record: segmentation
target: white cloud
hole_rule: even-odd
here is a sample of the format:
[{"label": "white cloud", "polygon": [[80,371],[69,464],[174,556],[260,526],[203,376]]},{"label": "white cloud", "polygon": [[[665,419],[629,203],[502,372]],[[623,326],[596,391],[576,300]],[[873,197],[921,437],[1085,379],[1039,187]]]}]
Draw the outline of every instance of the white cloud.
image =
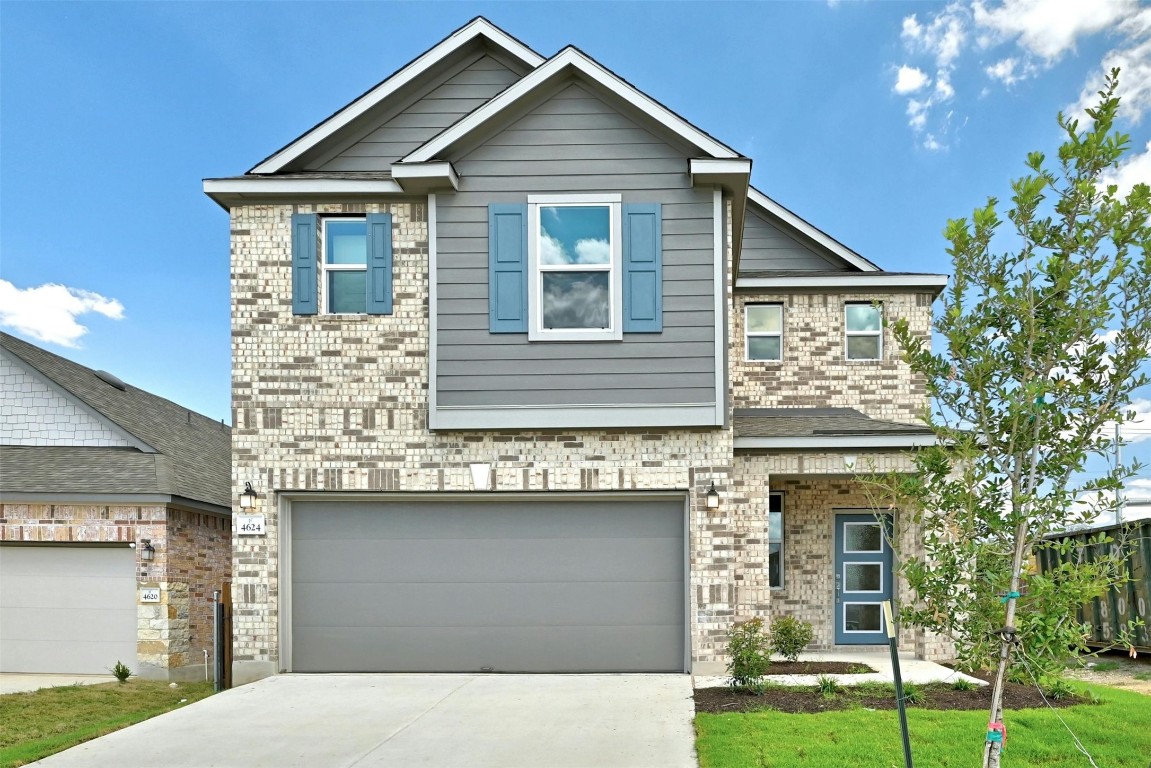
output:
[{"label": "white cloud", "polygon": [[937,102],[947,101],[954,97],[955,91],[950,81],[950,73],[944,70],[940,70],[937,74],[933,99]]},{"label": "white cloud", "polygon": [[1001,82],[1006,85],[1011,85],[1023,78],[1016,74],[1015,69],[1019,62],[1015,57],[1008,57],[997,62],[985,68],[985,73],[990,77]]},{"label": "white cloud", "polygon": [[1132,401],[1127,410],[1134,414],[1134,419],[1121,423],[1119,428],[1121,437],[1129,444],[1136,444],[1144,441],[1151,440],[1151,400],[1138,398]]},{"label": "white cloud", "polygon": [[611,253],[609,241],[602,239],[581,239],[575,243],[576,258],[575,263],[584,264],[609,264],[611,260]]},{"label": "white cloud", "polygon": [[1133,478],[1125,482],[1126,493],[1125,496],[1129,499],[1151,499],[1151,478]]},{"label": "white cloud", "polygon": [[1121,70],[1119,87],[1116,92],[1120,99],[1119,116],[1137,123],[1151,108],[1151,8],[1130,22],[1122,26],[1120,30],[1130,30],[1131,34],[1126,45],[1118,47],[1105,54],[1099,68],[1088,75],[1078,100],[1064,111],[1084,125],[1087,119],[1085,109],[1098,103],[1098,91],[1102,88],[1105,74],[1117,67]]},{"label": "white cloud", "polygon": [[1104,173],[1101,178],[1101,183],[1105,186],[1115,184],[1119,195],[1126,196],[1137,182],[1151,185],[1151,141],[1147,141],[1145,150],[1141,153],[1129,154],[1116,170]]},{"label": "white cloud", "polygon": [[979,41],[984,45],[1013,40],[1027,52],[1052,63],[1074,48],[1078,38],[1113,29],[1122,20],[1138,11],[1138,0],[1007,0],[990,7],[981,0],[972,2],[972,14],[975,25],[986,35]]},{"label": "white cloud", "polygon": [[897,74],[894,90],[897,94],[904,95],[916,92],[922,89],[928,84],[930,80],[926,73],[917,68],[904,65],[899,67]]},{"label": "white cloud", "polygon": [[927,53],[932,56],[938,67],[949,67],[960,54],[967,39],[967,20],[968,12],[960,2],[955,2],[948,5],[925,24],[919,22],[916,14],[903,18],[901,36],[906,47],[911,51]]},{"label": "white cloud", "polygon": [[77,347],[79,339],[89,330],[75,320],[79,315],[94,312],[112,319],[122,319],[124,308],[120,302],[89,291],[51,283],[27,289],[16,288],[10,281],[0,279],[0,324],[39,340],[67,347]]}]

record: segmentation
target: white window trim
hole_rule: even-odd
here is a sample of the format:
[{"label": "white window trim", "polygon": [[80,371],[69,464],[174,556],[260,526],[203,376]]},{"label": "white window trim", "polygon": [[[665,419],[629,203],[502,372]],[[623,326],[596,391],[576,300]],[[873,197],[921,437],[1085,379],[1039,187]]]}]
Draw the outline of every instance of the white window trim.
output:
[{"label": "white window trim", "polygon": [[[846,302],[843,313],[845,334],[844,347],[845,361],[879,361],[883,359],[883,305],[872,302]],[[880,325],[879,329],[874,331],[850,331],[847,324],[847,317],[848,309],[853,306],[866,306],[877,308],[879,313]],[[876,337],[878,341],[877,357],[871,358],[849,357],[848,339],[852,337]]]},{"label": "white window trim", "polygon": [[[567,195],[529,195],[528,200],[528,296],[529,330],[528,337],[530,341],[622,341],[623,314],[622,307],[622,196],[618,194],[571,194]],[[542,272],[539,262],[539,210],[541,206],[565,206],[604,205],[610,208],[611,262],[607,270],[609,274],[610,326],[606,329],[575,330],[571,329],[551,330],[542,328],[542,311],[541,294]]]},{"label": "white window trim", "polygon": [[765,538],[768,544],[768,562],[770,562],[770,544],[775,543],[771,538],[770,525],[770,516],[771,510],[770,497],[778,497],[780,501],[780,537],[778,542],[780,546],[779,558],[780,562],[780,583],[776,585],[770,585],[770,570],[768,574],[770,590],[784,590],[787,584],[786,573],[786,562],[785,558],[787,543],[785,498],[783,492],[770,492],[768,506],[768,524]]},{"label": "white window trim", "polygon": [[[878,521],[876,522],[843,522],[844,547],[842,551],[843,554],[868,554],[873,555],[886,554],[887,550],[887,538],[886,533],[883,529],[883,523]],[[859,527],[862,526],[870,527],[875,526],[879,526],[881,535],[880,542],[880,548],[877,550],[865,550],[847,549],[846,545],[848,537],[847,532],[847,527]]]},{"label": "white window trim", "polygon": [[346,272],[361,271],[365,273],[366,280],[367,260],[365,253],[365,262],[364,266],[347,264],[328,264],[327,259],[327,249],[328,243],[327,232],[328,222],[335,222],[361,221],[366,223],[366,216],[333,216],[331,217],[321,217],[320,238],[318,253],[320,280],[321,314],[328,315],[359,316],[367,313],[349,312],[334,312],[329,310],[329,283],[328,276],[330,272]]},{"label": "white window trim", "polygon": [[[776,302],[757,302],[745,304],[744,309],[745,353],[745,361],[749,363],[779,363],[783,362],[784,338],[784,304]],[[753,307],[761,307],[763,306],[774,307],[778,308],[780,315],[780,329],[779,333],[759,332],[750,331],[750,325],[748,321],[748,308]],[[779,357],[772,359],[752,359],[750,351],[750,341],[752,337],[778,337],[780,342],[779,347]]]}]

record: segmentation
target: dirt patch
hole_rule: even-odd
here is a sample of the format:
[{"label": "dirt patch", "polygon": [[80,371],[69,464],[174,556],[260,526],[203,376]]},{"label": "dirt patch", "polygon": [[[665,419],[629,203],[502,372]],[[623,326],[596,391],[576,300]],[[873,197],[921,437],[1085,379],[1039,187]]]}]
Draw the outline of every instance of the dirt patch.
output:
[{"label": "dirt patch", "polygon": [[[894,689],[869,686],[843,686],[842,691],[832,696],[824,696],[813,686],[773,686],[759,696],[729,688],[695,688],[694,697],[696,711],[713,713],[746,712],[768,709],[790,713],[810,713],[862,707],[873,709],[896,709]],[[915,687],[922,695],[922,702],[909,707],[937,710],[989,710],[991,702],[991,686],[983,686],[964,691],[955,690],[950,684],[937,683]],[[1005,707],[1009,709],[1033,708],[1047,706],[1035,686],[1007,683],[1004,692]],[[1054,708],[1086,703],[1088,699],[1076,695],[1057,700],[1047,699]]]},{"label": "dirt patch", "polygon": [[1080,659],[1082,667],[1069,669],[1065,673],[1068,678],[1095,683],[1151,695],[1151,655],[1141,654],[1135,658],[1130,658],[1126,652],[1114,651]]},{"label": "dirt patch", "polygon": [[874,673],[876,670],[863,663],[839,662],[797,662],[773,661],[770,666],[765,676],[769,678],[773,676],[790,675],[854,674],[861,674]]}]

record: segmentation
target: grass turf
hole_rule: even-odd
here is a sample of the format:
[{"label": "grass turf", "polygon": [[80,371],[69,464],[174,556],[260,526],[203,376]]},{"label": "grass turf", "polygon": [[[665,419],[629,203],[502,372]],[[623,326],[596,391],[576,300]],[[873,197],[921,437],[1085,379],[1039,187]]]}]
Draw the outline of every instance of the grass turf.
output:
[{"label": "grass turf", "polygon": [[[741,714],[696,714],[697,749],[701,768],[844,768],[902,768],[903,760],[898,712],[857,709],[813,714],[788,714],[770,711]],[[1151,696],[1097,686],[1075,686],[1095,693],[1101,702],[1056,710],[1042,709],[1009,710],[1005,715],[1008,737],[1003,764],[1015,768],[1054,768],[1090,765],[1057,717],[1061,716],[1099,765],[1114,768],[1147,768],[1151,747]],[[910,706],[908,715],[913,761],[919,768],[966,768],[980,763],[987,722],[986,711],[937,711]]]},{"label": "grass turf", "polygon": [[0,768],[24,765],[91,739],[183,706],[211,695],[213,691],[212,683],[183,683],[174,688],[163,682],[130,679],[126,684],[70,685],[0,696]]}]

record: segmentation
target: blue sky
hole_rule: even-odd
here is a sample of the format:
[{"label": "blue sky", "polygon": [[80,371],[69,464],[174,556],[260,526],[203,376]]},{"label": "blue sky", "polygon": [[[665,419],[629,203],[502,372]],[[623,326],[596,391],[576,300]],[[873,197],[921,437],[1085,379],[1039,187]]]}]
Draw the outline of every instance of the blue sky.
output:
[{"label": "blue sky", "polygon": [[[1060,109],[1074,111],[1102,84],[1102,65],[1124,64],[1127,87],[1123,129],[1132,134],[1132,160],[1121,179],[1151,180],[1151,7],[1136,0],[1073,2],[1054,0],[959,0],[949,3],[844,2],[738,3],[398,3],[308,2],[0,3],[0,280],[0,325],[49,349],[212,416],[229,420],[228,228],[226,213],[201,193],[201,178],[240,174],[357,96],[476,15],[483,15],[546,57],[572,43],[627,80],[754,161],[753,183],[770,196],[889,271],[950,271],[941,232],[948,217],[966,215],[989,195],[1005,198],[1028,150],[1054,151],[1061,139],[1053,116]],[[1145,423],[1132,451],[1151,463],[1151,424]]]}]

